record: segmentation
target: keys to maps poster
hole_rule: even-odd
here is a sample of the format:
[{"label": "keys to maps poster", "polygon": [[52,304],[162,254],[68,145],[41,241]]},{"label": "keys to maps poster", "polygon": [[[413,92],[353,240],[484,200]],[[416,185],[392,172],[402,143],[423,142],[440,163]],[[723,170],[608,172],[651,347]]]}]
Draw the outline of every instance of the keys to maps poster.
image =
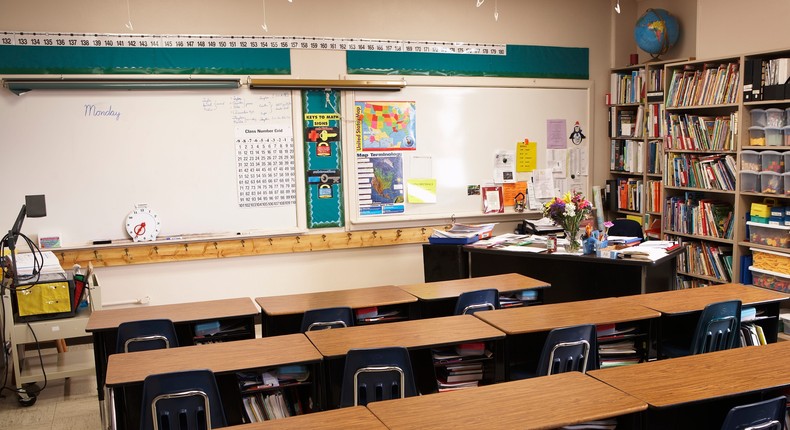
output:
[{"label": "keys to maps poster", "polygon": [[416,150],[416,115],[415,102],[385,102],[357,101],[355,105],[356,127],[356,144],[358,152],[368,151]]}]

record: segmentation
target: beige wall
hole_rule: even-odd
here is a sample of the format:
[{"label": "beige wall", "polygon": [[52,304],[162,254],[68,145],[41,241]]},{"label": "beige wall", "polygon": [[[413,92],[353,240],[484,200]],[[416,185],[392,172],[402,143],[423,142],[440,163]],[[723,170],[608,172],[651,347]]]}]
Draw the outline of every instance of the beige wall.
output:
[{"label": "beige wall", "polygon": [[790,27],[787,22],[790,17],[790,2],[783,0],[752,0],[747,2],[736,0],[697,0],[698,8],[698,25],[697,48],[698,58],[711,58],[790,48]]},{"label": "beige wall", "polygon": [[[267,0],[266,21],[270,35],[289,35],[384,38],[589,47],[590,53],[590,78],[594,84],[596,109],[607,91],[611,52],[611,7],[608,0],[488,0],[478,9],[474,0],[368,0],[364,2],[352,0]],[[99,269],[105,302],[118,302],[149,296],[153,305],[234,296],[258,296],[377,285],[423,282],[421,246],[398,246],[367,249],[146,265]],[[261,28],[264,18],[261,0],[129,0],[133,31],[127,30],[127,0],[0,0],[0,30],[27,31],[168,34],[265,34]],[[292,55],[294,76],[333,78],[344,72],[342,54],[295,50]],[[590,136],[594,160],[592,184],[602,184],[608,164],[605,110],[595,113]],[[494,20],[494,6],[499,8],[499,20]],[[13,151],[3,147],[3,153],[13,158]],[[13,219],[14,214],[1,214],[3,219]]]}]

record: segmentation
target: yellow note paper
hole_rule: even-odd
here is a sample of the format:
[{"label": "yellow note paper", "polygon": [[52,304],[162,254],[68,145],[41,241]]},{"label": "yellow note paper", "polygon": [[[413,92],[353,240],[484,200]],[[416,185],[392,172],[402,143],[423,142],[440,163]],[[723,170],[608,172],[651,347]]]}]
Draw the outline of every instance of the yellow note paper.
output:
[{"label": "yellow note paper", "polygon": [[436,203],[437,200],[436,195],[436,179],[432,178],[425,179],[408,179],[407,184],[407,198],[409,203]]},{"label": "yellow note paper", "polygon": [[531,172],[536,169],[537,163],[537,143],[526,140],[517,143],[516,160],[516,172]]}]

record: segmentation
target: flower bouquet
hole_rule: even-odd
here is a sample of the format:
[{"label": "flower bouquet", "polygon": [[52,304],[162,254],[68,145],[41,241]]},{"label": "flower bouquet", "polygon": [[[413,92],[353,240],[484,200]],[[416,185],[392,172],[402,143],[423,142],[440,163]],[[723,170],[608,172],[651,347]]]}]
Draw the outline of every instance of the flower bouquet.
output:
[{"label": "flower bouquet", "polygon": [[582,193],[577,191],[573,193],[569,192],[565,194],[562,198],[556,197],[544,204],[543,209],[543,216],[548,217],[564,230],[568,242],[567,251],[572,252],[577,252],[581,246],[579,235],[579,229],[580,223],[591,211],[591,203],[584,197]]}]

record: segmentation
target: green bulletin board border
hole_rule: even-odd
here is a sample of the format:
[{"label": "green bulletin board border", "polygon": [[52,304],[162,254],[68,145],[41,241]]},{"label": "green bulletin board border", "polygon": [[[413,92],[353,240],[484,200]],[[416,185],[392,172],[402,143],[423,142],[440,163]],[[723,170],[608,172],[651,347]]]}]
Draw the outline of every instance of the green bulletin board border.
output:
[{"label": "green bulletin board border", "polygon": [[589,79],[589,49],[585,48],[519,45],[507,45],[507,55],[476,55],[429,53],[354,51],[346,51],[347,74],[449,76],[517,77],[522,78]]},{"label": "green bulletin board border", "polygon": [[291,73],[290,49],[272,48],[263,49],[257,48],[182,48],[104,47],[22,46],[0,46],[0,74],[187,74],[220,75],[255,74],[286,75]]}]

